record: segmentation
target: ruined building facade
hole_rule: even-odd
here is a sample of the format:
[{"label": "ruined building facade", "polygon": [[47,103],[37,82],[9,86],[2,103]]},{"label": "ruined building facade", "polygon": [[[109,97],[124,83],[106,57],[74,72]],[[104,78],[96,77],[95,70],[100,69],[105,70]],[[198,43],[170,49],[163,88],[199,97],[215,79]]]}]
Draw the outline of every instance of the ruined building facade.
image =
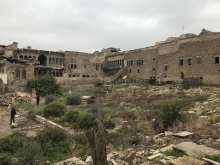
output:
[{"label": "ruined building facade", "polygon": [[169,37],[166,41],[158,42],[153,46],[132,50],[124,51],[120,51],[120,49],[110,47],[99,52],[89,53],[70,51],[49,51],[32,49],[29,45],[27,48],[19,48],[16,42],[8,46],[0,45],[0,92],[2,93],[17,90],[25,90],[25,86],[27,81],[44,72],[51,74],[57,78],[57,80],[62,86],[71,88],[75,85],[92,85],[109,83],[132,82],[141,82],[153,84],[180,83],[191,82],[203,85],[220,85],[220,32],[213,32],[203,29],[199,35],[191,34],[184,34],[179,37]]}]

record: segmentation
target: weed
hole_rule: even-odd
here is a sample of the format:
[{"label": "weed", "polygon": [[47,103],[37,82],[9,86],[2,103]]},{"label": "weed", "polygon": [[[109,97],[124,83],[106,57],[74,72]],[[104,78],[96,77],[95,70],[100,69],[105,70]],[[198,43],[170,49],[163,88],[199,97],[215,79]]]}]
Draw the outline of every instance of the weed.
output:
[{"label": "weed", "polygon": [[180,157],[184,157],[182,156],[186,155],[185,152],[181,151],[173,151],[175,150],[172,151],[168,150],[162,153],[167,156],[172,156],[176,158]]},{"label": "weed", "polygon": [[21,104],[16,104],[15,106],[16,108],[20,108],[26,110],[27,111],[31,110],[36,109],[36,106],[30,103],[23,103]]}]

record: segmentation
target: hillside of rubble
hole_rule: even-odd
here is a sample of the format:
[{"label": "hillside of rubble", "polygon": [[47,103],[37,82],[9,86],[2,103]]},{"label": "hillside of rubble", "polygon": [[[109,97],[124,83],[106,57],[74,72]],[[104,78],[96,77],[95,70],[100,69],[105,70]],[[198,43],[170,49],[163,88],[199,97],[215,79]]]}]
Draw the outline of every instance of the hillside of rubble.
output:
[{"label": "hillside of rubble", "polygon": [[[137,165],[164,164],[174,164],[178,165],[187,164],[208,164],[220,162],[220,141],[219,137],[220,133],[220,87],[204,87],[184,89],[180,86],[171,85],[163,86],[151,86],[131,84],[127,85],[119,85],[107,89],[99,87],[92,89],[75,89],[67,91],[61,96],[56,96],[54,102],[58,102],[66,106],[68,112],[77,112],[79,118],[88,113],[95,116],[98,110],[103,110],[105,117],[105,121],[111,121],[108,125],[106,140],[107,159],[110,165],[123,164],[128,165],[133,164]],[[90,148],[85,133],[90,128],[76,127],[78,121],[64,120],[65,114],[58,117],[49,116],[45,117],[44,110],[47,105],[45,103],[46,98],[41,98],[40,106],[36,106],[36,100],[27,93],[16,93],[1,95],[1,123],[0,136],[5,137],[14,133],[22,133],[29,137],[39,136],[39,132],[49,125],[61,128],[65,131],[68,132],[73,140],[68,148],[68,152],[59,153],[60,157],[67,159],[56,159],[59,157],[55,152],[53,156],[44,158],[44,164],[64,164],[68,162],[74,164],[92,164]],[[82,102],[78,105],[66,105],[66,96],[76,93],[83,98],[96,98],[91,102]],[[10,110],[11,104],[15,105],[18,113],[15,119],[17,124],[13,129],[9,124]]]}]

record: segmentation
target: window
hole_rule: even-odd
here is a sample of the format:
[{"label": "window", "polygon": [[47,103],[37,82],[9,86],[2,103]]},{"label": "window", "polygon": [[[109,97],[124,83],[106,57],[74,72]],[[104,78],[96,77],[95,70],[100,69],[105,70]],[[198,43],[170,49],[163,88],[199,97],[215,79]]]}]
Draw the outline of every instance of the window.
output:
[{"label": "window", "polygon": [[165,72],[166,71],[168,70],[168,66],[166,64],[164,67]]},{"label": "window", "polygon": [[99,68],[99,65],[96,64],[96,69],[98,72]]},{"label": "window", "polygon": [[137,69],[137,73],[140,73],[140,69]]},{"label": "window", "polygon": [[201,64],[201,56],[197,56],[196,58],[197,64]]},{"label": "window", "polygon": [[155,59],[157,58],[153,58],[153,61],[157,60]]},{"label": "window", "polygon": [[215,57],[215,62],[216,64],[219,63],[219,57]]},{"label": "window", "polygon": [[26,70],[22,70],[22,79],[26,80]]},{"label": "window", "polygon": [[183,66],[183,59],[179,59],[179,66]]},{"label": "window", "polygon": [[155,71],[157,69],[153,68],[152,67],[152,71]]},{"label": "window", "polygon": [[15,73],[15,77],[19,79],[20,79],[20,70],[18,69],[16,69]]},{"label": "window", "polygon": [[188,58],[188,65],[192,65],[192,58]]},{"label": "window", "polygon": [[132,70],[130,68],[129,72],[132,73]]},{"label": "window", "polygon": [[137,66],[143,65],[144,61],[145,60],[137,60]]},{"label": "window", "polygon": [[127,61],[127,65],[130,66],[134,65],[133,64],[133,60],[129,60],[131,61]]},{"label": "window", "polygon": [[184,79],[184,74],[185,73],[181,72],[181,79]]},{"label": "window", "polygon": [[84,68],[86,68],[86,65],[84,65]]},{"label": "window", "polygon": [[77,65],[75,64],[71,64],[71,68],[75,69],[76,67],[77,69]]}]

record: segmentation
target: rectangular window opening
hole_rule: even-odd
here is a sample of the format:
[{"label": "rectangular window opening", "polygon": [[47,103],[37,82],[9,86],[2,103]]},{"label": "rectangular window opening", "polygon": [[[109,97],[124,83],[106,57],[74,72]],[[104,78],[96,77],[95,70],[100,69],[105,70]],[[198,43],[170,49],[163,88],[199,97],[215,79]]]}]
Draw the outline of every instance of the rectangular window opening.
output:
[{"label": "rectangular window opening", "polygon": [[183,59],[179,59],[179,66],[183,66]]},{"label": "rectangular window opening", "polygon": [[216,64],[219,63],[219,57],[215,57],[215,62]]},{"label": "rectangular window opening", "polygon": [[192,65],[192,58],[188,58],[188,65]]}]

